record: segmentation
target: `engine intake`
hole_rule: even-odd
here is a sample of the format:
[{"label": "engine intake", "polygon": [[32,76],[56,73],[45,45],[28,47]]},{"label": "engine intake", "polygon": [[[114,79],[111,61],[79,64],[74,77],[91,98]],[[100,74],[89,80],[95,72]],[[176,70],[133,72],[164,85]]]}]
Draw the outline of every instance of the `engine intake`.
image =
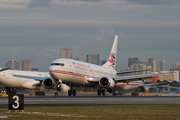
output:
[{"label": "engine intake", "polygon": [[140,91],[144,92],[148,92],[149,90],[149,88],[144,86],[142,86],[140,90]]},{"label": "engine intake", "polygon": [[102,77],[99,82],[99,85],[103,88],[113,88],[115,85],[115,83],[113,79],[109,77]]},{"label": "engine intake", "polygon": [[43,82],[43,86],[47,89],[51,89],[54,85],[53,79],[49,78],[46,78]]}]

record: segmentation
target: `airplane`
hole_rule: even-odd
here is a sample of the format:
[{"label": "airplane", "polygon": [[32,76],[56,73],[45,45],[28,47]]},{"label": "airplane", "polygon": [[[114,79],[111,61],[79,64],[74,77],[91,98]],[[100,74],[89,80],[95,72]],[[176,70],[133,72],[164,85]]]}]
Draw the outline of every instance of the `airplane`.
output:
[{"label": "airplane", "polygon": [[71,88],[65,84],[60,83],[61,81],[54,80],[48,73],[44,72],[39,72],[27,71],[13,70],[9,70],[9,68],[5,68],[7,69],[0,69],[0,83],[6,86],[5,88],[6,88],[8,94],[12,93],[14,94],[17,92],[12,88],[20,88],[33,89],[38,90],[35,93],[36,95],[43,96],[45,95],[44,89],[52,89],[56,91],[55,94],[55,96],[58,96],[58,91],[61,92],[69,92],[67,91]]},{"label": "airplane", "polygon": [[[101,66],[93,64],[65,58],[61,58],[54,60],[51,64],[49,68],[49,72],[51,76],[53,79],[63,81],[61,82],[70,86],[70,90],[68,90],[68,94],[70,97],[72,93],[74,97],[75,95],[76,97],[76,90],[72,87],[75,86],[97,87],[98,88],[97,93],[100,97],[100,94],[105,95],[107,89],[108,91],[113,90],[117,87],[117,83],[124,83],[128,84],[133,81],[140,81],[138,80],[146,81],[144,80],[149,79],[153,76],[165,74],[170,74],[169,72],[165,73],[137,75],[127,76],[123,76],[119,77],[118,75],[128,73],[138,72],[143,71],[148,71],[146,70],[133,71],[123,72],[118,72],[115,70],[117,53],[118,37],[116,34],[114,40],[112,47],[109,57],[108,61],[103,65]],[[144,89],[145,91],[146,87],[142,87],[142,91]]]},{"label": "airplane", "polygon": [[108,89],[106,90],[110,93],[113,93],[113,95],[118,95],[116,94],[122,95],[126,93],[132,92],[131,94],[132,96],[136,96],[139,95],[139,92],[148,92],[150,88],[158,88],[162,86],[160,85],[164,85],[164,87],[168,88],[168,84],[171,82],[152,83],[145,84],[141,81],[132,81],[134,82],[129,82],[129,84],[125,83],[117,83],[115,87],[112,89]]}]

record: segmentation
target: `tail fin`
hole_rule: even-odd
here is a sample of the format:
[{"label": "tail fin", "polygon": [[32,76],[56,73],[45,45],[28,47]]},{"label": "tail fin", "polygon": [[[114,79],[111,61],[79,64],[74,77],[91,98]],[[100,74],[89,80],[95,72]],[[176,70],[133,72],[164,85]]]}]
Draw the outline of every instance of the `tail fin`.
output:
[{"label": "tail fin", "polygon": [[115,69],[116,63],[117,47],[118,43],[118,37],[119,36],[115,35],[114,42],[112,46],[112,47],[108,61],[102,66],[105,67],[112,69]]}]

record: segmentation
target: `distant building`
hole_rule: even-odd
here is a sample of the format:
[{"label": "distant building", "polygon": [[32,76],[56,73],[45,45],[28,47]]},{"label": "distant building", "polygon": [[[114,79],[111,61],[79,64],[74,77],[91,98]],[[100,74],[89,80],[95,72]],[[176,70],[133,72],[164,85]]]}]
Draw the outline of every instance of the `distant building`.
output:
[{"label": "distant building", "polygon": [[157,61],[153,61],[151,64],[153,72],[156,72],[165,71],[165,60],[155,60]]},{"label": "distant building", "polygon": [[179,81],[179,70],[174,70],[174,81],[180,82]]},{"label": "distant building", "polygon": [[158,79],[158,76],[152,76],[151,81],[152,83],[156,83]]},{"label": "distant building", "polygon": [[180,69],[180,63],[175,63],[175,69]]},{"label": "distant building", "polygon": [[[158,78],[160,81],[164,81],[165,80],[169,82],[175,81],[179,82],[179,71],[178,70],[174,70],[173,73],[169,74],[161,75],[158,76]],[[162,70],[162,72],[163,72],[163,71]]]},{"label": "distant building", "polygon": [[[126,71],[130,71],[130,67],[127,67],[123,70]],[[124,75],[129,76],[132,75],[130,74],[132,73],[128,73]]]},{"label": "distant building", "polygon": [[6,68],[10,68],[12,70],[19,70],[20,66],[19,62],[18,62],[15,60],[8,60],[10,61],[6,62]]},{"label": "distant building", "polygon": [[86,59],[88,63],[92,63],[95,64],[100,65],[99,60],[100,62],[100,55],[99,54],[95,55],[88,54],[86,57]]},{"label": "distant building", "polygon": [[76,60],[84,62],[82,61],[84,61],[82,57],[78,56],[74,58]]},{"label": "distant building", "polygon": [[[180,72],[180,63],[175,63],[175,69],[174,66],[171,68],[170,67],[170,71],[175,71],[176,70]],[[179,78],[180,80],[180,75]]]},{"label": "distant building", "polygon": [[[147,67],[145,64],[140,64],[136,63],[134,65],[133,63],[130,67],[130,70],[147,70],[151,69],[151,66],[148,65]],[[149,71],[144,71],[140,72],[137,72],[140,74],[147,74],[151,72]],[[136,75],[137,73],[133,73],[131,74]]]},{"label": "distant building", "polygon": [[38,68],[39,67],[36,67],[32,66],[31,69],[31,71],[39,71]]},{"label": "distant building", "polygon": [[103,65],[109,60],[107,59],[105,60],[101,60],[101,65]]},{"label": "distant building", "polygon": [[138,58],[128,58],[128,67],[129,67],[134,64],[138,61]]},{"label": "distant building", "polygon": [[31,71],[32,66],[31,65],[31,61],[29,60],[23,60],[22,63],[22,70],[27,71]]},{"label": "distant building", "polygon": [[73,50],[72,49],[64,48],[65,49],[60,49],[60,58],[66,58],[73,59]]},{"label": "distant building", "polygon": [[148,62],[150,65],[153,61],[153,58],[148,58]]},{"label": "distant building", "polygon": [[130,67],[127,67],[123,70],[127,71],[130,71]]},{"label": "distant building", "polygon": [[117,67],[114,69],[118,72],[122,71],[121,70],[121,69]]}]

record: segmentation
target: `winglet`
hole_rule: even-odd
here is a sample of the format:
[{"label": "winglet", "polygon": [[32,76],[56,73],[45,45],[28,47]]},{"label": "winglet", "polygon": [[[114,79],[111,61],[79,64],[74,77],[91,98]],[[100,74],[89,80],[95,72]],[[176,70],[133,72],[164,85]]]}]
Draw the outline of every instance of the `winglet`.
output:
[{"label": "winglet", "polygon": [[108,61],[102,66],[105,67],[112,69],[115,69],[116,63],[117,47],[118,43],[118,37],[119,36],[115,35],[114,42],[112,46],[112,47]]}]

